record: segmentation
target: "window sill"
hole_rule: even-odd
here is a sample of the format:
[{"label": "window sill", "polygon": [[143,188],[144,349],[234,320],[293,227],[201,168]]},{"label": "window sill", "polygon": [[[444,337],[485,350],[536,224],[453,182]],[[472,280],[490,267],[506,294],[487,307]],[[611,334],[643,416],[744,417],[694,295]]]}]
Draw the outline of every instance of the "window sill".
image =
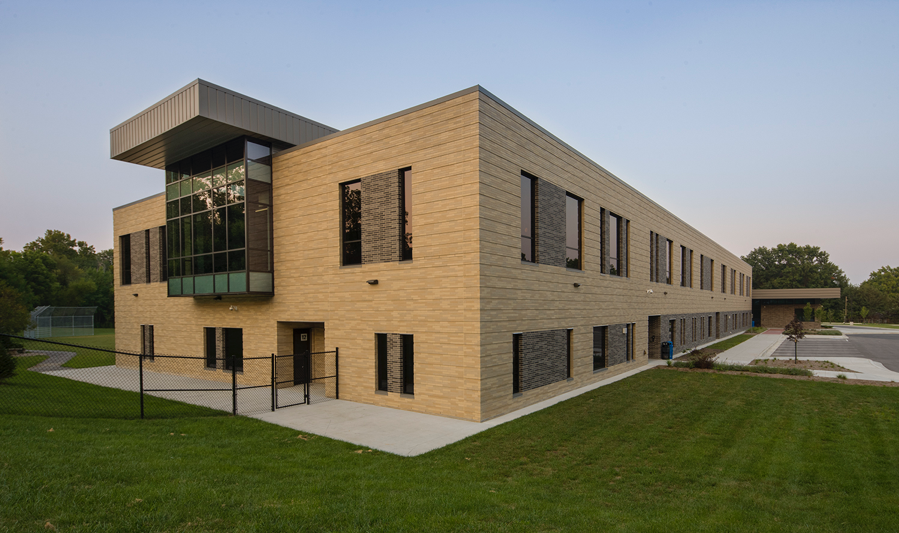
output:
[{"label": "window sill", "polygon": [[575,269],[568,267],[566,267],[566,270],[570,272],[572,272],[584,274],[586,272],[582,269]]},{"label": "window sill", "polygon": [[595,374],[607,371],[608,369],[608,367],[602,367],[604,368],[594,369],[593,372]]},{"label": "window sill", "polygon": [[518,393],[513,393],[513,398],[521,397],[524,394],[520,392],[516,392]]},{"label": "window sill", "polygon": [[375,394],[378,395],[387,396],[388,394],[388,392],[387,391],[379,390],[375,390]]},{"label": "window sill", "polygon": [[400,398],[413,399],[415,398],[414,394],[402,393],[400,394]]},{"label": "window sill", "polygon": [[349,268],[347,269],[355,268],[359,268],[363,266],[361,263],[360,264],[340,265],[339,269]]},{"label": "window sill", "polygon": [[539,263],[535,262],[528,261],[524,260],[522,260],[520,261],[522,265],[532,266],[535,267],[539,265]]}]

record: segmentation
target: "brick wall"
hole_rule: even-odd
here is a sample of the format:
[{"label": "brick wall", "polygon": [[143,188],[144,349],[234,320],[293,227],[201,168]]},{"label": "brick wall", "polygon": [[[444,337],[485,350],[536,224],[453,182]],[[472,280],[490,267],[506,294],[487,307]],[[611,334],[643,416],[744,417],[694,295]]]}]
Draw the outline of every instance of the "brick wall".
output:
[{"label": "brick wall", "polygon": [[387,362],[388,384],[388,392],[401,393],[403,389],[402,360],[402,338],[401,334],[387,333]]},{"label": "brick wall", "polygon": [[402,260],[401,236],[403,225],[402,212],[402,202],[399,171],[395,170],[361,178],[362,232],[362,264],[398,261]]},{"label": "brick wall", "polygon": [[568,376],[568,333],[566,329],[549,330],[521,333],[521,371],[520,375],[522,392],[553,383],[566,380]]},{"label": "brick wall", "polygon": [[608,327],[608,348],[607,365],[610,367],[627,362],[627,336],[626,332],[627,324],[613,324]]},{"label": "brick wall", "polygon": [[701,285],[700,290],[713,290],[712,267],[712,259],[707,256],[701,256]]},{"label": "brick wall", "polygon": [[[795,318],[795,310],[804,308],[804,304],[782,304],[778,305],[763,305],[761,309],[760,326],[770,328],[783,328]],[[815,327],[820,327],[820,323],[813,327],[813,322],[803,322],[804,327],[808,329]],[[819,308],[822,304],[812,304],[812,310]]]},{"label": "brick wall", "polygon": [[539,178],[537,184],[536,207],[536,236],[537,262],[541,264],[564,267],[566,266],[566,226],[565,222],[566,194],[565,190]]}]

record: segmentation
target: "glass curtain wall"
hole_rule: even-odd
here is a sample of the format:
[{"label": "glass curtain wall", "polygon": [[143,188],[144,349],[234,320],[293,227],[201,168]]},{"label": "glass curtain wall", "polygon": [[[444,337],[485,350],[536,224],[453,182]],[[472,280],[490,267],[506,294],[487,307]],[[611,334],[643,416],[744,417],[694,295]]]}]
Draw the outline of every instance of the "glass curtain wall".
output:
[{"label": "glass curtain wall", "polygon": [[168,166],[166,170],[166,235],[169,296],[240,293],[272,293],[271,224],[271,148],[247,138],[239,138]]}]

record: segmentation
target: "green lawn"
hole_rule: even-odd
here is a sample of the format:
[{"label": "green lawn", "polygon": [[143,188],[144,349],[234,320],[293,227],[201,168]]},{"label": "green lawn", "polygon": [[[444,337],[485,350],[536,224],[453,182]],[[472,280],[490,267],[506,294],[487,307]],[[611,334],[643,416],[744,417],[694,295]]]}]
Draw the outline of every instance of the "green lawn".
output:
[{"label": "green lawn", "polygon": [[[882,328],[891,329],[899,329],[899,325],[895,324],[890,324],[860,323],[854,323],[853,326],[866,327]],[[843,326],[849,326],[849,323],[828,323],[828,325]]]},{"label": "green lawn", "polygon": [[716,343],[706,347],[706,348],[720,350],[724,351],[742,343],[754,337],[756,335],[741,334],[724,340]]},{"label": "green lawn", "polygon": [[[115,328],[95,328],[95,336],[71,337],[54,337],[31,341],[21,341],[27,349],[36,349],[74,351],[78,354],[63,365],[70,368],[80,368],[115,365],[115,357],[113,353],[91,350],[90,347],[94,347],[109,350],[115,350]],[[66,344],[88,347],[86,348],[76,348],[68,346],[51,345],[40,341],[53,341]]]},{"label": "green lawn", "polygon": [[695,374],[652,369],[422,456],[407,459],[319,437],[241,417],[184,418],[167,420],[128,420],[0,415],[0,531],[43,531],[47,521],[61,531],[665,531],[896,531],[899,527],[899,395],[897,389],[713,374]]}]

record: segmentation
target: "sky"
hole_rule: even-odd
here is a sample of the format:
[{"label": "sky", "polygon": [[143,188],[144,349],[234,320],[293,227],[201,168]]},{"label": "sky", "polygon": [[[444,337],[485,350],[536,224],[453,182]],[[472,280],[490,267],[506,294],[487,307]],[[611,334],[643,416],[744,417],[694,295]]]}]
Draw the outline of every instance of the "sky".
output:
[{"label": "sky", "polygon": [[339,129],[348,128],[479,84],[730,251],[741,256],[755,248],[791,242],[820,246],[855,284],[883,265],[899,266],[899,1],[658,2],[420,2],[244,2],[214,1],[144,2],[0,1],[0,213],[3,248],[18,250],[50,229],[59,229],[102,250],[113,247],[112,208],[163,191],[163,172],[109,159],[109,130],[198,77]]}]

